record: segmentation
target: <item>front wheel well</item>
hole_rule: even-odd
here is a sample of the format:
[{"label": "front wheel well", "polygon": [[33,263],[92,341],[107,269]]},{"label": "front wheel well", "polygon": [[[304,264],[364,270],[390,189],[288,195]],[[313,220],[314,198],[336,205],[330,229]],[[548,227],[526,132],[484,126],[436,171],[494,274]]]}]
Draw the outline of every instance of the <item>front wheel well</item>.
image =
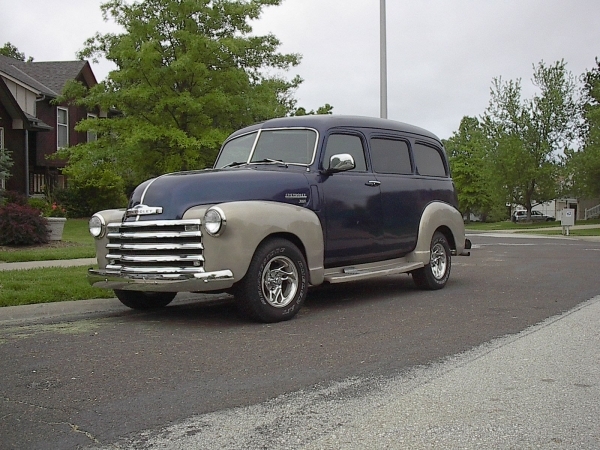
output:
[{"label": "front wheel well", "polygon": [[274,233],[267,236],[260,242],[257,248],[261,245],[266,241],[279,238],[287,240],[294,244],[301,252],[306,260],[307,258],[306,250],[302,241],[295,235],[291,233],[279,232],[278,233]]}]

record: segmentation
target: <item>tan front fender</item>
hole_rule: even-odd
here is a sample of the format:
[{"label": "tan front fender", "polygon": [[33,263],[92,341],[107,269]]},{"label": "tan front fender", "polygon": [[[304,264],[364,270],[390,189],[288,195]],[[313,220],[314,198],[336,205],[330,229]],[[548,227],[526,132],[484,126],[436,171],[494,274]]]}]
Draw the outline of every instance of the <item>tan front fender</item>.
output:
[{"label": "tan front fender", "polygon": [[[323,265],[324,253],[324,244],[321,224],[316,214],[312,211],[302,207],[281,203],[265,201],[225,202],[217,205],[224,213],[227,221],[224,231],[217,237],[211,236],[203,229],[205,268],[207,272],[228,269],[232,271],[236,282],[242,279],[246,273],[255,250],[262,241],[271,236],[278,235],[297,241],[301,244],[301,250],[305,255],[309,271],[309,281],[313,286],[323,283],[324,271]],[[203,219],[205,211],[211,206],[205,205],[191,208],[184,214],[183,219]]]}]

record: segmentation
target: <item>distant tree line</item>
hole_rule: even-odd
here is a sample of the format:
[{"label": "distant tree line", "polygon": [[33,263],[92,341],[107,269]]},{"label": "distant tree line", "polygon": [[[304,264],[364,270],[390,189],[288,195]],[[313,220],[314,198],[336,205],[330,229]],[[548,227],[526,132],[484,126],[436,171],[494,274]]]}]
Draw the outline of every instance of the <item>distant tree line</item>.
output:
[{"label": "distant tree line", "polygon": [[523,99],[520,80],[505,81],[498,77],[492,81],[489,106],[480,117],[463,117],[458,130],[444,144],[448,152],[453,176],[458,192],[461,211],[468,217],[472,214],[497,220],[507,215],[507,205],[521,205],[526,209],[528,219],[534,206],[562,197],[600,197],[600,64],[596,59],[596,66],[577,79],[567,69],[564,60],[548,65],[542,62],[535,66],[532,81],[538,92],[531,98]]}]

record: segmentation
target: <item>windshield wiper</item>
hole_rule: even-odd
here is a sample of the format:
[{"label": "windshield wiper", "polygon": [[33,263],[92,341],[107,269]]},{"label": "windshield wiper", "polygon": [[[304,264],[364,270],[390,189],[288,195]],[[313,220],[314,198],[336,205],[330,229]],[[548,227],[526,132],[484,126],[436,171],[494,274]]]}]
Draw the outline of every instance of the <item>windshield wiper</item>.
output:
[{"label": "windshield wiper", "polygon": [[242,165],[249,164],[246,162],[232,162],[226,165],[221,167],[221,169],[230,167],[234,167]]},{"label": "windshield wiper", "polygon": [[285,166],[287,169],[288,165],[288,164],[282,160],[277,160],[269,158],[264,158],[264,159],[256,161],[251,161],[251,163],[264,163],[281,164]]}]

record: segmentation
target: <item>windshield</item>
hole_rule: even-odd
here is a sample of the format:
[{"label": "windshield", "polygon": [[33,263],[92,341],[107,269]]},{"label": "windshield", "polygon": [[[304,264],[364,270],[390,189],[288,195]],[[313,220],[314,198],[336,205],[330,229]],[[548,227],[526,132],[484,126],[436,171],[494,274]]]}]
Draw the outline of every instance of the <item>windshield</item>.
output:
[{"label": "windshield", "polygon": [[253,133],[233,139],[225,144],[214,167],[219,168],[247,163],[283,162],[291,164],[308,165],[313,162],[316,147],[317,135],[316,130],[306,129],[274,129],[272,130],[261,130],[258,134],[258,139],[256,139],[257,133]]},{"label": "windshield", "polygon": [[218,159],[214,166],[216,168],[222,168],[226,166],[231,166],[247,162],[258,133],[254,132],[231,140],[226,143],[221,151]]}]

